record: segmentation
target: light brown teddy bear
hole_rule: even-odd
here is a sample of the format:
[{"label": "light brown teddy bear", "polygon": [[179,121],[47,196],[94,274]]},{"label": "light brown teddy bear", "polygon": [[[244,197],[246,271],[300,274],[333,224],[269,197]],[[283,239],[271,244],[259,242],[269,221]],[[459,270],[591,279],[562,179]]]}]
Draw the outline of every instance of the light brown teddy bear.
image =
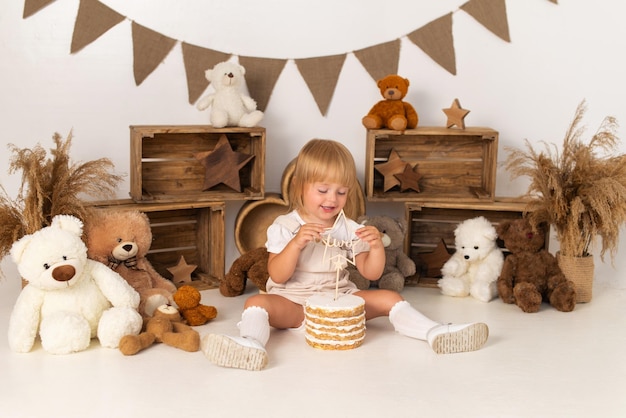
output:
[{"label": "light brown teddy bear", "polygon": [[267,264],[269,255],[265,247],[258,247],[243,254],[233,262],[229,271],[225,276],[224,280],[220,284],[220,293],[224,296],[231,297],[243,294],[248,280],[252,281],[262,292],[266,292],[266,285],[269,275],[267,268]]},{"label": "light brown teddy bear", "polygon": [[418,123],[418,114],[410,103],[403,101],[408,92],[409,80],[395,74],[389,75],[377,81],[377,85],[384,99],[375,104],[366,116],[362,120],[363,125],[368,129],[382,129],[386,128],[394,130],[414,129]]},{"label": "light brown teddy bear", "polygon": [[197,289],[189,285],[183,285],[174,293],[173,298],[177,306],[180,313],[188,325],[193,326],[203,325],[217,316],[217,309],[213,306],[204,305],[200,303],[201,299],[201,294]]},{"label": "light brown teddy bear", "polygon": [[85,231],[89,258],[103,263],[122,276],[140,295],[139,313],[145,317],[150,317],[158,306],[173,303],[172,295],[176,290],[176,286],[157,272],[146,257],[152,242],[152,234],[149,220],[145,213],[138,211],[106,210],[97,210],[87,221]]},{"label": "light brown teddy bear", "polygon": [[133,355],[149,347],[155,343],[161,343],[190,352],[195,352],[199,350],[200,340],[199,333],[183,322],[178,310],[174,307],[169,305],[163,305],[154,310],[154,316],[144,321],[144,331],[137,335],[126,335],[120,340],[119,349],[124,355]]},{"label": "light brown teddy bear", "polygon": [[416,266],[413,260],[404,253],[403,248],[406,226],[404,221],[381,215],[382,216],[362,217],[357,218],[359,222],[375,226],[380,232],[382,236],[382,241],[385,248],[386,263],[381,278],[375,281],[366,280],[355,267],[349,266],[350,280],[356,284],[359,289],[363,290],[373,287],[394,290],[399,292],[404,289],[405,282],[405,278],[416,274]]},{"label": "light brown teddy bear", "polygon": [[496,228],[499,238],[503,240],[506,248],[511,252],[505,259],[502,271],[497,281],[497,285],[499,296],[505,303],[516,304],[525,312],[530,313],[537,312],[543,300],[547,301],[555,308],[560,311],[569,312],[575,308],[576,300],[575,284],[563,275],[558,265],[556,258],[544,248],[546,230],[543,224],[534,229],[526,219],[501,222]]}]

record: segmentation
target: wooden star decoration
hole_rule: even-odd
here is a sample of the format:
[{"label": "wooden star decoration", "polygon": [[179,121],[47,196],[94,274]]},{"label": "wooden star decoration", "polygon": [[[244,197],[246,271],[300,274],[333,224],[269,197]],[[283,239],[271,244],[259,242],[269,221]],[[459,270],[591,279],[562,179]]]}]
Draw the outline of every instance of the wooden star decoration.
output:
[{"label": "wooden star decoration", "polygon": [[378,164],[377,163],[374,167],[379,173],[383,175],[384,179],[384,192],[386,192],[395,186],[400,185],[400,181],[394,176],[397,174],[401,174],[404,170],[406,163],[405,161],[402,161],[398,153],[393,149],[392,149],[388,158],[387,162]]},{"label": "wooden star decoration", "polygon": [[177,265],[172,267],[168,267],[167,269],[173,276],[172,280],[174,284],[178,285],[192,282],[191,274],[197,267],[197,265],[189,264],[188,265],[185,259],[182,255],[179,260]]},{"label": "wooden star decoration", "polygon": [[403,172],[399,174],[394,174],[394,177],[400,181],[400,189],[402,193],[408,190],[412,190],[418,193],[422,192],[419,186],[419,181],[422,177],[422,175],[418,173],[416,164],[415,167],[411,167],[411,164],[407,163],[406,164]]},{"label": "wooden star decoration", "polygon": [[419,258],[426,264],[427,268],[426,276],[432,278],[436,277],[441,276],[441,269],[445,263],[451,256],[443,239],[441,239],[433,252],[429,253],[420,253]]},{"label": "wooden star decoration", "polygon": [[442,109],[447,116],[447,120],[446,127],[450,128],[453,126],[457,126],[458,128],[465,129],[465,124],[464,119],[470,111],[466,109],[462,109],[460,103],[458,99],[454,99],[454,100],[450,108]]},{"label": "wooden star decoration", "polygon": [[212,151],[198,153],[194,156],[200,160],[205,168],[205,176],[202,190],[206,191],[221,183],[240,193],[241,191],[241,184],[239,175],[239,171],[255,156],[253,155],[236,152],[232,149],[226,135],[222,135],[215,147]]}]

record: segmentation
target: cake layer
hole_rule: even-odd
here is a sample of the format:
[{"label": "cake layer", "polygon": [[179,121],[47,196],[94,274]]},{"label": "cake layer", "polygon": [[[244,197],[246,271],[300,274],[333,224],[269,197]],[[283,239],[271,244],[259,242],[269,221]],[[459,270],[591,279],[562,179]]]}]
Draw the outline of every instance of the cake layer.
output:
[{"label": "cake layer", "polygon": [[312,325],[332,327],[334,328],[339,327],[348,327],[352,326],[359,325],[365,321],[365,317],[364,313],[357,316],[346,318],[342,317],[332,318],[326,318],[322,316],[317,315],[313,315],[306,313],[305,316],[305,322]]},{"label": "cake layer", "polygon": [[329,350],[344,350],[353,349],[358,347],[363,343],[363,338],[359,340],[346,342],[342,343],[330,343],[327,341],[323,341],[312,339],[307,336],[306,341],[309,345],[313,347],[318,349]]},{"label": "cake layer", "polygon": [[364,300],[358,296],[348,294],[344,295],[340,295],[336,300],[332,294],[320,294],[308,298],[305,304],[305,311],[310,314],[327,318],[337,318],[358,316],[364,312]]},{"label": "cake layer", "polygon": [[341,295],[336,300],[332,294],[321,294],[309,298],[305,304],[305,337],[308,344],[313,347],[326,350],[343,350],[355,348],[361,345],[365,335],[365,320],[364,299],[354,295]]}]

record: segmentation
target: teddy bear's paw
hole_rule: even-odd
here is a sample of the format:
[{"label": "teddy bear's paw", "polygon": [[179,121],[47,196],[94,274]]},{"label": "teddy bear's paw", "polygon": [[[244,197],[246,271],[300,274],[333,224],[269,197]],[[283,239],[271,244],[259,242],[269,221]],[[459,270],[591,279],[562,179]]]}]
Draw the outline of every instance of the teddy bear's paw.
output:
[{"label": "teddy bear's paw", "polygon": [[64,312],[58,312],[44,318],[41,323],[40,330],[40,336],[43,349],[52,354],[67,354],[82,351],[89,347],[91,339],[91,329],[87,320],[83,317],[77,314]]},{"label": "teddy bear's paw", "polygon": [[238,124],[241,127],[255,127],[260,123],[264,116],[263,112],[257,110],[243,115]]},{"label": "teddy bear's paw", "polygon": [[475,283],[471,286],[470,293],[473,297],[483,302],[489,302],[497,296],[497,289],[495,281],[493,282],[481,282]]},{"label": "teddy bear's paw", "polygon": [[393,130],[405,130],[407,126],[407,121],[405,117],[400,115],[395,115],[390,118],[387,123],[388,127]]},{"label": "teddy bear's paw", "polygon": [[378,288],[383,289],[393,290],[399,292],[403,290],[405,282],[405,278],[399,273],[390,273],[382,276],[378,283]]},{"label": "teddy bear's paw", "polygon": [[530,283],[518,283],[514,288],[514,296],[516,304],[526,313],[534,313],[539,311],[542,301],[542,296],[538,290]]},{"label": "teddy bear's paw", "polygon": [[211,125],[216,128],[222,128],[227,126],[229,121],[228,114],[224,111],[213,109],[210,118]]},{"label": "teddy bear's paw", "polygon": [[465,297],[469,295],[469,287],[467,283],[463,280],[453,277],[444,277],[439,280],[437,285],[441,289],[441,293],[447,296],[458,297]]},{"label": "teddy bear's paw", "polygon": [[103,313],[98,324],[97,335],[101,345],[108,348],[118,348],[120,340],[126,335],[138,335],[143,325],[143,320],[140,314],[135,309],[124,307],[113,307]]},{"label": "teddy bear's paw", "polygon": [[379,117],[377,117],[372,115],[368,115],[362,118],[362,123],[366,129],[377,129],[381,128],[382,124],[382,122]]},{"label": "teddy bear's paw", "polygon": [[553,307],[558,310],[562,312],[569,312],[573,311],[576,305],[576,292],[573,286],[569,282],[565,282],[556,287],[550,296],[550,302]]},{"label": "teddy bear's paw", "polygon": [[155,310],[160,306],[169,304],[168,298],[161,294],[155,294],[146,298],[143,307],[143,313],[148,316],[153,316]]}]

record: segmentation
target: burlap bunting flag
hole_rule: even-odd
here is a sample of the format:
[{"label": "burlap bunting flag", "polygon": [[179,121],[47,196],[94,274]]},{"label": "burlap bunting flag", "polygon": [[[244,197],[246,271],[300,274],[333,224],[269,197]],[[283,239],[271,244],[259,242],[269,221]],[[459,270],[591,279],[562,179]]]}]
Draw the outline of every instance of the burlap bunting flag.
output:
[{"label": "burlap bunting flag", "polygon": [[177,41],[175,39],[169,38],[159,33],[133,22],[132,28],[134,67],[134,76],[136,85],[140,85],[166,57],[175,45]]},{"label": "burlap bunting flag", "polygon": [[427,55],[453,75],[456,75],[456,64],[452,30],[452,13],[449,13],[429,23],[407,35],[410,40],[427,54]]},{"label": "burlap bunting flag", "polygon": [[123,21],[125,17],[96,0],[80,0],[77,17],[75,23],[70,53],[77,52],[97,39],[113,27]]},{"label": "burlap bunting flag", "polygon": [[302,59],[296,59],[295,62],[299,71],[313,95],[315,100],[322,115],[326,115],[331,100],[344,62],[347,54],[341,54],[330,56]]},{"label": "burlap bunting flag", "polygon": [[36,13],[43,8],[56,0],[25,0],[23,14],[23,18],[26,18]]},{"label": "burlap bunting flag", "polygon": [[182,48],[184,64],[187,79],[189,104],[192,104],[196,102],[207,87],[209,83],[205,76],[205,71],[214,67],[217,63],[228,60],[231,55],[222,52],[200,47],[187,43],[183,43]]},{"label": "burlap bunting flag", "polygon": [[354,54],[359,61],[370,75],[375,82],[389,74],[397,74],[398,70],[399,57],[400,53],[400,38],[392,41],[376,45],[355,51]]},{"label": "burlap bunting flag", "polygon": [[[239,62],[246,70],[245,78],[250,96],[256,100],[258,110],[265,111],[275,85],[286,64],[287,60],[283,59],[276,59],[249,57],[239,56]],[[254,69],[251,71],[248,69]]]},{"label": "burlap bunting flag", "polygon": [[471,16],[493,33],[505,41],[510,42],[509,30],[508,25],[505,0],[471,0],[461,6],[460,8]]},{"label": "burlap bunting flag", "polygon": [[[347,53],[335,55],[293,60],[306,83],[321,113],[326,115],[336,87]],[[452,15],[457,11],[441,16],[405,36],[437,63],[452,74],[456,75],[456,63],[452,29]],[[72,40],[70,53],[76,53],[127,18],[97,0],[80,0]],[[139,86],[167,56],[178,41],[133,22],[132,28],[135,83]],[[281,59],[239,56],[239,61],[246,69],[246,82],[251,96],[255,99],[260,110],[265,110],[277,81],[289,58]],[[195,103],[209,84],[204,75],[205,71],[220,62],[228,60],[233,54],[182,43],[182,49],[188,87],[188,97],[190,104]],[[400,38],[352,52],[375,82],[389,74],[397,74],[401,42]],[[510,38],[505,0],[469,0],[459,8],[501,39],[510,42]],[[23,14],[24,18],[31,16],[56,0],[25,0]],[[552,4],[557,4],[557,0],[549,0]]]}]

